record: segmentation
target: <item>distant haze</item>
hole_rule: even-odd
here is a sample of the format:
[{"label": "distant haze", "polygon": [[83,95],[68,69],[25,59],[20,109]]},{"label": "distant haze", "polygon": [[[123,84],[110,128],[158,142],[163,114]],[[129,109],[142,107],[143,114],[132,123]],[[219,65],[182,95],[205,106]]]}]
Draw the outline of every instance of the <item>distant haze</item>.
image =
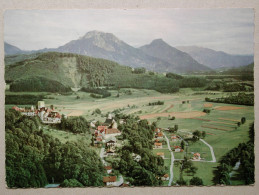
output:
[{"label": "distant haze", "polygon": [[246,9],[243,8],[239,9],[141,9],[135,10],[105,9],[93,10],[95,9],[83,10],[6,10],[4,17],[4,41],[24,50],[34,50],[46,48],[55,48],[83,36],[89,31],[95,30],[112,33],[122,40],[134,47],[139,47],[150,43],[152,40],[161,38],[172,46],[187,46],[192,45],[204,47],[232,54],[253,54],[254,13],[252,9]]}]

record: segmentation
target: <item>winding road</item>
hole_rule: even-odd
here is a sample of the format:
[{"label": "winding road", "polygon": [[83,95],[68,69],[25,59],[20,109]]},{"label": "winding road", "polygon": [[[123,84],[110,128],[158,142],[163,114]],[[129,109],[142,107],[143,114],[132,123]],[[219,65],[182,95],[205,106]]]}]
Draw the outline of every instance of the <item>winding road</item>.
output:
[{"label": "winding road", "polygon": [[173,151],[171,149],[170,145],[169,140],[165,134],[164,134],[166,139],[168,148],[171,154],[171,158],[170,173],[170,177],[169,181],[168,186],[172,186],[171,185],[173,181],[173,175],[174,177],[173,172],[173,168],[175,159],[174,156]]},{"label": "winding road", "polygon": [[216,158],[214,152],[213,147],[207,143],[207,142],[202,139],[199,140],[201,141],[209,147],[211,152],[212,160],[210,161],[205,161],[208,162],[216,162]]}]

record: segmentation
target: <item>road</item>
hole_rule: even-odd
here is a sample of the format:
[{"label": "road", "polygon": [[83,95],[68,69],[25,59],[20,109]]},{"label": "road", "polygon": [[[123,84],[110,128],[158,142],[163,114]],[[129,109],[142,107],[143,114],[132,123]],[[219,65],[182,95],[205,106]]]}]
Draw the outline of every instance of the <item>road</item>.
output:
[{"label": "road", "polygon": [[211,152],[212,160],[213,161],[205,161],[208,162],[216,162],[216,158],[214,152],[213,147],[207,143],[207,142],[202,139],[199,140],[201,141],[209,147]]},{"label": "road", "polygon": [[114,186],[119,186],[123,184],[124,182],[124,180],[121,174],[119,177],[118,175],[119,180],[115,182]]},{"label": "road", "polygon": [[170,172],[170,176],[168,186],[172,186],[171,185],[173,181],[173,175],[174,177],[173,172],[174,160],[175,160],[173,152],[171,149],[169,140],[165,134],[164,134],[166,139],[168,148],[171,154],[171,159]]},{"label": "road", "polygon": [[104,154],[105,148],[101,148],[100,153],[100,157],[105,167],[106,165],[107,167],[107,163],[104,159]]},{"label": "road", "polygon": [[[105,148],[101,148],[100,153],[100,157],[104,166],[107,166],[108,165],[106,161],[104,160],[104,156]],[[115,182],[114,186],[119,186],[123,184],[124,182],[123,176],[121,175],[117,178],[119,178],[119,180]]]}]

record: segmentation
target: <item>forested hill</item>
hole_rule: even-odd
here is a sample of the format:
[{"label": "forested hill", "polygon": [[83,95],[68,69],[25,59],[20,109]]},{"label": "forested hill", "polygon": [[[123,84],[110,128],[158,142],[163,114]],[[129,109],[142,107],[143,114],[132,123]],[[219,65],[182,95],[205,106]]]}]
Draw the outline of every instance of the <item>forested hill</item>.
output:
[{"label": "forested hill", "polygon": [[[28,89],[32,89],[45,85],[43,84],[53,82],[53,85],[56,85],[64,87],[101,87],[105,86],[112,87],[125,87],[140,88],[153,89],[157,88],[163,91],[163,85],[167,92],[174,92],[173,90],[177,84],[171,79],[165,77],[160,79],[157,75],[146,73],[142,69],[133,71],[132,68],[126,66],[122,66],[112,61],[84,56],[76,54],[64,53],[51,52],[47,53],[39,54],[36,58],[24,60],[5,67],[5,79],[7,83],[11,83],[11,89],[21,89],[18,91],[28,91]],[[49,90],[45,88],[36,89],[32,91],[50,91],[53,92],[53,87]],[[168,83],[169,86],[165,86],[164,83]],[[24,87],[19,84],[23,82]],[[19,87],[15,86],[19,85]]]}]

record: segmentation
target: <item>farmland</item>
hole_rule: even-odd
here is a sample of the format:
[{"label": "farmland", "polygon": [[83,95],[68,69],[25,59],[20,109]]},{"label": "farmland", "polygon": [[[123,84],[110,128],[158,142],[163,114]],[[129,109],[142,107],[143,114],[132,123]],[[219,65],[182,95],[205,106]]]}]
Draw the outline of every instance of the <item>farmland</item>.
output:
[{"label": "farmland", "polygon": [[[158,126],[163,129],[177,125],[179,126],[177,134],[183,138],[197,130],[206,132],[205,141],[213,148],[217,162],[206,162],[212,160],[211,152],[208,146],[200,141],[193,143],[189,141],[188,149],[183,152],[178,153],[174,152],[174,156],[176,160],[173,168],[174,176],[172,185],[176,184],[180,174],[178,161],[185,157],[192,158],[193,153],[199,152],[203,161],[197,162],[193,162],[194,166],[198,168],[195,176],[202,178],[205,185],[212,185],[213,171],[218,164],[218,160],[230,150],[239,144],[248,141],[248,134],[249,124],[253,122],[254,118],[254,106],[231,105],[220,103],[205,103],[205,97],[214,98],[221,97],[229,94],[225,92],[210,93],[204,90],[205,96],[201,90],[197,95],[197,90],[188,88],[182,89],[177,93],[171,94],[162,94],[156,91],[143,89],[122,89],[118,90],[109,90],[111,96],[106,98],[96,99],[90,96],[90,93],[79,91],[66,95],[62,95],[57,93],[50,93],[30,92],[31,95],[44,95],[48,99],[44,99],[47,106],[53,105],[56,110],[68,116],[84,116],[88,121],[93,120],[104,122],[106,114],[118,110],[124,114],[134,114],[142,119],[146,119],[150,122],[157,122]],[[83,135],[75,135],[70,133],[49,128],[43,130],[48,134],[58,139],[62,142],[79,140],[83,139],[90,144],[90,138]],[[170,153],[166,145],[163,145],[163,149],[154,149],[152,153],[165,152],[165,157],[164,162],[169,175],[170,173]],[[239,126],[236,124],[242,117],[246,117],[246,123]],[[6,95],[22,95],[28,93],[22,93],[6,91]],[[183,178],[188,181],[192,178],[192,174],[184,173]],[[149,105],[147,104],[163,100],[164,105]],[[170,146],[180,145],[180,141],[174,142],[170,141]],[[171,134],[167,131],[162,131],[169,139]],[[101,114],[93,113],[97,109],[101,109]],[[210,109],[210,113],[203,112],[204,108]],[[162,185],[168,185],[168,181],[164,181]],[[7,109],[14,105],[6,105]],[[176,118],[173,120],[168,120],[172,117]],[[131,94],[126,92],[130,90]],[[100,150],[96,149],[97,153]]]}]

